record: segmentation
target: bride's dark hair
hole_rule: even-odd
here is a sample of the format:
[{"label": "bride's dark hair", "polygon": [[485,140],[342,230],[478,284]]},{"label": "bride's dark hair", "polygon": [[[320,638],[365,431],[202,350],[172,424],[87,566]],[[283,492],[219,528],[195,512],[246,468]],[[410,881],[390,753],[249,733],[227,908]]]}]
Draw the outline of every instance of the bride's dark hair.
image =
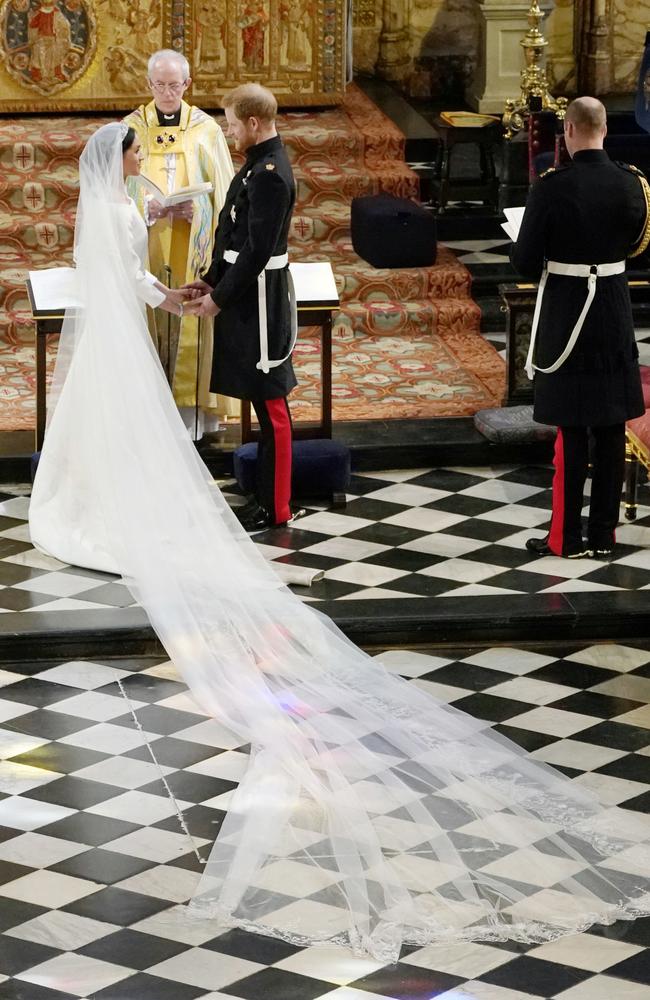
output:
[{"label": "bride's dark hair", "polygon": [[129,127],[127,132],[122,141],[122,152],[123,154],[128,151],[132,145],[136,136],[135,130],[131,127]]}]

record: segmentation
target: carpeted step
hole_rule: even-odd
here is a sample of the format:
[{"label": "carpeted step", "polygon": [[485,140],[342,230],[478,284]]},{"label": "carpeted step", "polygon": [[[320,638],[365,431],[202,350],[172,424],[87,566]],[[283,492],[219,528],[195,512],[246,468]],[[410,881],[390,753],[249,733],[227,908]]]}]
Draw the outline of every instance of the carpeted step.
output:
[{"label": "carpeted step", "polygon": [[[493,371],[491,352],[500,360],[489,344],[474,336],[475,354],[461,363],[454,353],[446,336],[424,332],[406,337],[368,334],[337,326],[333,339],[333,420],[428,418],[440,416],[465,416],[474,413],[483,399],[485,406],[500,406],[504,388],[503,364],[498,372]],[[320,414],[320,347],[318,338],[302,335],[296,347],[295,360],[299,384],[291,396],[291,411],[295,420],[315,421]]]},{"label": "carpeted step", "polygon": [[406,338],[435,333],[446,336],[456,333],[459,337],[466,336],[472,341],[480,326],[480,311],[471,299],[433,301],[429,300],[370,300],[346,302],[333,316],[333,322],[340,336],[345,328],[351,336],[361,337],[365,331],[368,335]]},{"label": "carpeted step", "polygon": [[417,198],[419,193],[419,181],[417,175],[402,163],[383,163],[374,168],[359,169],[358,165],[336,164],[330,161],[328,157],[314,155],[309,164],[304,164],[300,171],[296,171],[297,202],[299,206],[307,206],[320,195],[336,195],[349,203],[353,197],[376,194],[383,192],[406,198]]},{"label": "carpeted step", "polygon": [[[299,162],[302,156],[325,150],[335,163],[357,161],[361,165],[374,166],[381,161],[398,162],[404,159],[404,137],[400,130],[354,85],[348,88],[342,109],[308,110],[285,113],[278,120],[279,130],[292,160]],[[23,171],[44,167],[58,157],[65,157],[76,161],[91,134],[105,122],[116,120],[117,114],[98,117],[68,115],[60,117],[4,118],[0,138],[0,166],[4,172],[13,169]],[[214,118],[224,127],[223,115],[217,114]]]},{"label": "carpeted step", "polygon": [[[470,274],[449,249],[439,246],[436,263],[429,268],[375,269],[355,255],[350,240],[350,204],[352,197],[383,192],[417,199],[419,179],[404,163],[404,135],[353,85],[342,108],[282,114],[278,124],[294,167],[298,196],[289,244],[293,260],[330,260],[337,278],[343,308],[334,316],[334,417],[339,420],[472,414],[475,410],[498,405],[503,391],[503,364],[494,348],[479,337],[479,307],[470,299]],[[25,429],[34,426],[34,333],[24,282],[27,269],[69,264],[78,187],[77,159],[89,135],[109,118],[7,118],[0,133],[0,336],[3,370],[2,395],[7,402],[0,425],[4,429]],[[295,361],[299,383],[293,407],[297,419],[317,418],[320,389],[319,341],[313,332],[301,330]],[[56,347],[55,337],[49,339],[50,371]]]},{"label": "carpeted step", "polygon": [[341,244],[335,247],[326,244],[320,245],[310,252],[306,248],[301,253],[294,243],[292,251],[293,258],[307,261],[330,260],[335,274],[341,302],[389,301],[463,299],[470,303],[471,277],[467,269],[448,248],[439,246],[435,265],[427,268],[375,268],[357,256],[351,248]]}]

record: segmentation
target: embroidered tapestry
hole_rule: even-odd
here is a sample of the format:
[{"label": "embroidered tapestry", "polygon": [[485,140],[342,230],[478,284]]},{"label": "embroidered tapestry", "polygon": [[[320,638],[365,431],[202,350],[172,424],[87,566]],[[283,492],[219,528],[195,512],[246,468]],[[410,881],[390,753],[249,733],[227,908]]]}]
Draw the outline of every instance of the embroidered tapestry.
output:
[{"label": "embroidered tapestry", "polygon": [[281,106],[334,105],[343,101],[345,78],[345,0],[104,0],[0,0],[0,112],[63,111],[128,111],[150,97],[146,85],[148,56],[155,50],[168,47],[185,54],[191,65],[193,84],[186,99],[208,110],[219,107],[220,94],[242,82],[258,81],[272,88]]}]

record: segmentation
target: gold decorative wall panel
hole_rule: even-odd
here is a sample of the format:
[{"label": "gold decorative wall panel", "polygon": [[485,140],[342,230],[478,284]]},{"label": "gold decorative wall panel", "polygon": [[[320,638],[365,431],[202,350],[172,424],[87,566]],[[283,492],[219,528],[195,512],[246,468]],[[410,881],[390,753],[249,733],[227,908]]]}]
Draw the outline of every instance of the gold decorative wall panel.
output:
[{"label": "gold decorative wall panel", "polygon": [[188,5],[188,20],[191,27],[190,43],[185,48],[193,67],[193,100],[202,107],[208,106],[215,96],[239,83],[251,80],[266,83],[284,105],[317,105],[341,103],[344,89],[345,51],[345,0],[192,0]]},{"label": "gold decorative wall panel", "polygon": [[193,85],[188,99],[207,109],[218,107],[221,94],[238,83],[255,80],[270,86],[283,106],[336,104],[342,101],[345,82],[345,0],[112,0],[0,0],[0,112],[87,111],[126,111],[150,98],[146,86],[146,59],[156,49],[168,47],[185,53],[192,67]]}]

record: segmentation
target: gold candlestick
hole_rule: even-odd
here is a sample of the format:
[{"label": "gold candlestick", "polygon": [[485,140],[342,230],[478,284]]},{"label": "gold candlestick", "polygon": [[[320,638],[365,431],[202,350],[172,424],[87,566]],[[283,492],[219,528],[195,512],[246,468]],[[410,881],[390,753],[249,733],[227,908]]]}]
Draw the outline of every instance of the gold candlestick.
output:
[{"label": "gold candlestick", "polygon": [[559,118],[563,119],[566,111],[567,99],[562,97],[556,99],[550,93],[544,63],[544,52],[548,43],[539,27],[544,15],[540,8],[537,0],[532,0],[528,14],[529,28],[521,42],[525,58],[525,66],[521,73],[521,91],[518,99],[507,99],[502,119],[506,139],[511,139],[515,133],[522,129],[530,113],[531,97],[541,110],[554,110]]}]

